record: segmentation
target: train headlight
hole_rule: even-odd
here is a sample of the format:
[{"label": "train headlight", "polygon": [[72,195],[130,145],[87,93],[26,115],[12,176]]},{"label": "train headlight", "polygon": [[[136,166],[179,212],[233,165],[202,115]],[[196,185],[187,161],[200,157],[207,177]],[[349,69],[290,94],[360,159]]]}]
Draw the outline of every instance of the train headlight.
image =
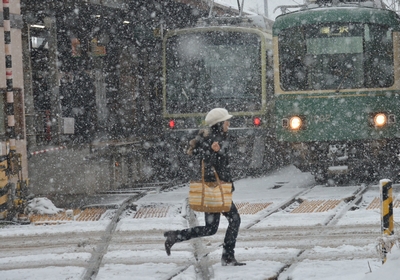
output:
[{"label": "train headlight", "polygon": [[289,119],[289,128],[292,130],[298,130],[302,127],[303,123],[302,119],[301,118],[297,116],[294,116]]},{"label": "train headlight", "polygon": [[376,114],[373,118],[373,122],[374,126],[378,127],[382,127],[386,125],[388,121],[387,115],[383,113],[380,113]]}]

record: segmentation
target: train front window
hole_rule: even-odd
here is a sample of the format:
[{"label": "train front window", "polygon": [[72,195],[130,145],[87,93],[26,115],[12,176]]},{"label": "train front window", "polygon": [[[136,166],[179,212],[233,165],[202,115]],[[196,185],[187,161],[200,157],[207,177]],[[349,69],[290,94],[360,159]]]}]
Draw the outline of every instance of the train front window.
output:
[{"label": "train front window", "polygon": [[170,37],[166,44],[166,104],[168,113],[193,113],[200,112],[204,113],[215,107],[225,107],[229,112],[242,111],[252,111],[261,109],[261,43],[259,35],[246,33],[213,31],[214,32],[199,32],[179,35]]},{"label": "train front window", "polygon": [[392,86],[394,79],[392,32],[388,27],[372,24],[357,24],[341,23],[329,24],[325,23],[317,26],[303,26],[284,30],[279,36],[280,81],[282,89],[287,91],[296,90],[335,90],[357,88],[380,88]]}]

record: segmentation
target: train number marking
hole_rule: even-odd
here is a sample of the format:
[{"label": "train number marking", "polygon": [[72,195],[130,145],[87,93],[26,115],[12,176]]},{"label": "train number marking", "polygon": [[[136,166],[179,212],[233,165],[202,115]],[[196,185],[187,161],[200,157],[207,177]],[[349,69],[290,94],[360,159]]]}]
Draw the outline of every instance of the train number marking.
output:
[{"label": "train number marking", "polygon": [[317,115],[313,117],[315,123],[319,123],[330,122],[332,118],[331,119],[331,115],[327,114],[325,115]]}]

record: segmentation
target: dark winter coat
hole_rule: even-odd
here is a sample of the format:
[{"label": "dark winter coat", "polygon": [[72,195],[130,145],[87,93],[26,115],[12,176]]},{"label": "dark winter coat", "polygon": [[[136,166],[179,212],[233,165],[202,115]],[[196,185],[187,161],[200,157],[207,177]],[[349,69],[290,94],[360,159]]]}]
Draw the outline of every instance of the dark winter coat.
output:
[{"label": "dark winter coat", "polygon": [[[199,166],[201,169],[201,163],[204,159],[205,167],[205,181],[216,181],[213,167],[214,167],[221,181],[232,182],[232,179],[229,162],[229,138],[227,134],[222,132],[222,123],[219,123],[208,129],[200,130],[194,139],[189,142],[189,148],[187,152],[190,155],[198,156],[200,160],[200,164]],[[211,148],[212,142],[218,142],[220,146],[220,150],[216,152]]]}]

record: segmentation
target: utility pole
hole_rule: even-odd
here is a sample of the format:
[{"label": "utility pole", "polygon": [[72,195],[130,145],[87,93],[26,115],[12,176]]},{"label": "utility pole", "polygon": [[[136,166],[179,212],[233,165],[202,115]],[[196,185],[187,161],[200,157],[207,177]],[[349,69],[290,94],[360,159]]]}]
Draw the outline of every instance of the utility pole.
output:
[{"label": "utility pole", "polygon": [[268,11],[268,0],[264,0],[264,14],[266,18],[269,18]]},{"label": "utility pole", "polygon": [[16,150],[15,124],[14,109],[14,102],[13,79],[12,69],[11,40],[10,15],[10,9],[8,0],[3,0],[3,15],[4,35],[6,71],[6,84],[7,86],[6,91],[6,95],[7,129],[7,138],[10,149],[10,153],[14,154]]}]

